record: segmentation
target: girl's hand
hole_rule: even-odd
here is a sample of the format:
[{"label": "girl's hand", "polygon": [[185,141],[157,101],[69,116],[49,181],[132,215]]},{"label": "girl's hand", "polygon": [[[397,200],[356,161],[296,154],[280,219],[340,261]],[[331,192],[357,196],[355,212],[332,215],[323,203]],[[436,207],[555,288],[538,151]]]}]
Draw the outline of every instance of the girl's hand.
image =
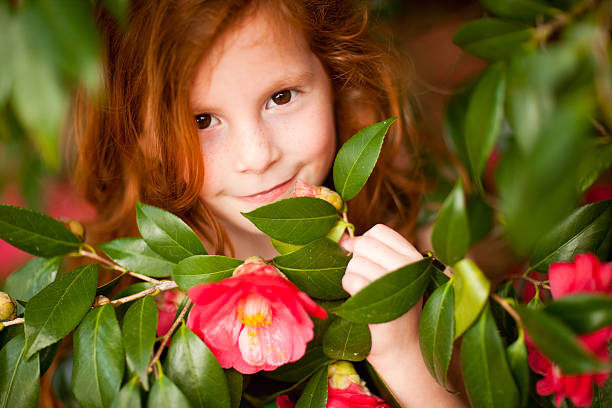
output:
[{"label": "girl's hand", "polygon": [[[347,251],[352,252],[353,256],[347,267],[342,283],[345,290],[352,296],[373,281],[403,266],[421,260],[422,256],[416,248],[397,232],[382,224],[377,224],[361,236],[341,239],[340,243]],[[418,322],[421,311],[421,302],[418,302],[410,311],[397,319],[386,323],[369,325],[372,336],[372,346],[368,359],[374,366],[376,360],[394,358],[418,346]]]}]

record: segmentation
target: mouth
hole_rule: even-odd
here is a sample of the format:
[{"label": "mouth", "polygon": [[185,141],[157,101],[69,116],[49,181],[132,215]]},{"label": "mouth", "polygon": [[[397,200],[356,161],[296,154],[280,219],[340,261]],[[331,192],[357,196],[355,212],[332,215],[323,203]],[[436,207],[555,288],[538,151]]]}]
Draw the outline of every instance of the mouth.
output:
[{"label": "mouth", "polygon": [[238,198],[241,200],[253,203],[267,203],[271,202],[275,200],[287,192],[294,183],[295,181],[295,176],[282,183],[275,186],[270,189],[246,196],[239,196]]}]

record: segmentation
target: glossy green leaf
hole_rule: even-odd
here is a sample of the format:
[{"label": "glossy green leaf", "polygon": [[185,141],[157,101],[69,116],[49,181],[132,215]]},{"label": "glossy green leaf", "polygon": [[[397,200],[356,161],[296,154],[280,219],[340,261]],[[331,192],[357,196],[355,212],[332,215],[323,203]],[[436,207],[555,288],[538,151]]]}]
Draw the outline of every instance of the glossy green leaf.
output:
[{"label": "glossy green leaf", "polygon": [[216,282],[232,276],[233,271],[245,261],[237,259],[222,256],[210,255],[198,255],[184,259],[178,264],[173,272],[172,276],[181,289],[185,291],[198,284],[205,283]]},{"label": "glossy green leaf", "polygon": [[378,159],[385,136],[390,126],[397,118],[392,118],[369,126],[359,131],[343,144],[336,157],[333,168],[333,176],[335,189],[346,202],[356,196],[365,184],[373,170]]},{"label": "glossy green leaf", "polygon": [[580,207],[547,234],[537,243],[530,260],[531,267],[537,271],[546,272],[552,263],[561,262],[571,262],[575,256],[581,253],[592,252],[604,259],[607,255],[612,244],[612,205],[612,199],[585,205]]},{"label": "glossy green leaf", "polygon": [[239,408],[242,397],[243,389],[243,375],[234,369],[230,369],[224,370],[227,380],[230,398],[230,408]]},{"label": "glossy green leaf", "polygon": [[494,216],[493,211],[490,206],[486,203],[480,195],[474,195],[469,198],[467,205],[467,212],[469,228],[470,245],[483,239],[491,230],[493,226],[493,218]]},{"label": "glossy green leaf", "polygon": [[259,229],[274,239],[291,244],[304,244],[325,236],[336,223],[338,217],[336,209],[326,201],[311,197],[295,197],[278,201],[258,208],[248,213],[241,213],[247,218]]},{"label": "glossy green leaf", "polygon": [[156,335],[158,315],[158,310],[155,302],[151,296],[146,296],[132,303],[124,317],[122,328],[122,338],[128,366],[131,370],[137,374],[146,391],[149,389],[147,367],[151,358]]},{"label": "glossy green leaf", "polygon": [[432,242],[437,257],[443,262],[447,264],[453,264],[461,259],[466,255],[470,241],[470,234],[463,190],[461,182],[458,182],[445,201],[443,206],[434,225],[432,235]]},{"label": "glossy green leaf", "polygon": [[57,354],[59,348],[60,342],[57,342],[39,351],[38,356],[39,356],[40,376],[42,377],[48,369],[53,362]]},{"label": "glossy green leaf", "polygon": [[10,275],[7,279],[3,290],[8,293],[16,299],[24,301],[28,301],[41,290],[55,280],[63,257],[56,257],[48,259],[36,257],[30,261],[21,268]]},{"label": "glossy green leaf", "polygon": [[392,320],[404,314],[420,300],[430,280],[433,267],[431,258],[425,258],[419,261],[409,264],[374,281],[350,298],[338,308],[332,311],[336,314],[348,320],[360,323],[380,323]]},{"label": "glossy green leaf", "polygon": [[292,244],[276,240],[277,239],[271,238],[270,237],[270,241],[272,245],[280,255],[284,255],[297,250],[303,247],[304,245],[300,245]]},{"label": "glossy green leaf", "polygon": [[560,13],[562,11],[548,5],[544,2],[539,0],[479,0],[482,5],[489,11],[495,15],[502,17],[515,19],[527,22],[534,23],[540,18],[550,18]]},{"label": "glossy green leaf", "polygon": [[434,268],[432,273],[430,282],[427,288],[428,293],[432,293],[438,288],[448,282],[451,279],[444,273],[445,265],[436,260],[435,259],[433,263]]},{"label": "glossy green leaf", "polygon": [[419,323],[419,342],[424,361],[428,369],[432,375],[441,385],[445,386],[447,373],[452,353],[454,337],[454,299],[453,288],[451,282],[447,282],[432,293],[423,308]]},{"label": "glossy green leaf", "polygon": [[57,280],[42,290],[29,301],[25,309],[26,358],[30,358],[36,352],[60,340],[76,327],[91,306],[94,299],[98,275],[97,270],[98,266],[94,264],[77,268]]},{"label": "glossy green leaf", "polygon": [[517,306],[516,309],[520,316],[522,323],[530,338],[541,353],[558,366],[564,374],[577,374],[602,370],[606,367],[592,354],[581,345],[571,330],[558,319],[547,313],[526,307]]},{"label": "glossy green leaf", "polygon": [[327,329],[324,335],[322,344],[324,353],[329,357],[336,360],[361,361],[367,357],[371,348],[371,337],[369,328],[367,324],[350,322],[350,321],[339,318],[333,321]]},{"label": "glossy green leaf", "polygon": [[476,407],[515,408],[519,406],[519,394],[506,359],[506,354],[494,320],[488,307],[486,307],[475,324],[466,331],[461,344],[461,365],[464,382],[471,406]]},{"label": "glossy green leaf", "polygon": [[460,28],[453,38],[453,42],[468,52],[482,58],[496,60],[506,58],[526,47],[534,34],[534,28],[525,28],[524,26],[493,18],[486,17],[481,19],[469,22]]},{"label": "glossy green leaf", "polygon": [[98,245],[98,248],[111,258],[116,263],[128,270],[152,277],[166,277],[170,276],[176,264],[167,260],[149,248],[144,240],[140,238],[121,238],[116,240]]},{"label": "glossy green leaf", "polygon": [[282,271],[298,288],[315,298],[330,300],[342,299],[348,296],[342,287],[342,278],[350,258],[340,246],[327,238],[321,238],[307,245],[300,249],[285,255],[273,258],[274,265]]},{"label": "glossy green leaf", "polygon": [[506,352],[508,363],[519,392],[520,407],[524,407],[526,406],[529,393],[529,373],[527,348],[525,344],[523,329],[520,329],[518,338],[511,344],[507,347]]},{"label": "glossy green leaf", "polygon": [[565,296],[555,300],[544,307],[543,311],[554,316],[568,326],[575,332],[580,334],[593,332],[607,326],[612,325],[612,296],[606,296],[602,294],[575,294],[577,295]]},{"label": "glossy green leaf", "polygon": [[40,389],[39,376],[39,358],[37,353],[33,358],[25,359],[24,335],[20,334],[9,341],[0,351],[0,407],[5,408],[19,407],[20,408],[32,408],[37,406]]},{"label": "glossy green leaf", "polygon": [[124,372],[125,366],[120,328],[112,304],[106,305],[92,309],[85,317],[74,333],[74,362],[72,380],[72,389],[75,396],[83,407],[108,407],[112,402],[115,396],[119,391]]},{"label": "glossy green leaf", "polygon": [[454,285],[454,303],[455,325],[455,339],[462,335],[465,331],[477,318],[485,304],[489,295],[490,287],[490,283],[478,266],[468,259],[463,259],[453,266],[454,276],[453,287]]},{"label": "glossy green leaf", "polygon": [[188,400],[178,387],[165,375],[160,375],[153,385],[147,401],[147,407],[150,408],[168,407],[177,408],[192,408]]},{"label": "glossy green leaf", "polygon": [[303,357],[296,362],[286,364],[273,371],[267,372],[264,373],[265,377],[278,381],[291,382],[298,382],[315,372],[323,366],[327,366],[331,360],[323,351],[323,347],[320,345],[314,345],[310,342]]},{"label": "glossy green leaf", "polygon": [[165,364],[165,370],[169,378],[178,386],[189,401],[192,407],[209,407],[230,408],[230,395],[227,380],[223,370],[212,353],[202,340],[193,333],[183,323],[173,336]]},{"label": "glossy green leaf", "polygon": [[[444,122],[445,136],[447,143],[468,172],[471,171],[466,145],[465,130],[465,119],[469,102],[473,90],[473,86],[465,91],[457,95],[450,98],[446,106]],[[443,200],[441,198],[438,202]]]},{"label": "glossy green leaf", "polygon": [[328,371],[328,367],[326,366],[317,371],[309,380],[301,396],[297,402],[294,408],[325,408],[327,404]]},{"label": "glossy green leaf", "polygon": [[480,178],[483,172],[490,153],[495,144],[499,134],[503,117],[503,111],[506,77],[506,69],[504,63],[498,62],[488,68],[480,78],[475,86],[468,105],[465,122],[465,130],[466,146],[472,175],[479,186],[481,182]]},{"label": "glossy green leaf", "polygon": [[137,203],[137,221],[139,230],[144,240],[151,249],[163,257],[175,263],[179,262],[183,259],[195,255],[205,255],[207,253],[199,238],[185,222],[175,215],[159,208],[140,203]]},{"label": "glossy green leaf", "polygon": [[126,385],[124,385],[114,399],[109,408],[133,408],[142,406],[138,377],[136,376],[131,379]]},{"label": "glossy green leaf", "polygon": [[50,217],[29,209],[4,204],[0,204],[0,238],[6,241],[10,244],[24,251],[37,256],[49,258],[65,254],[77,250],[81,243],[63,224]]}]

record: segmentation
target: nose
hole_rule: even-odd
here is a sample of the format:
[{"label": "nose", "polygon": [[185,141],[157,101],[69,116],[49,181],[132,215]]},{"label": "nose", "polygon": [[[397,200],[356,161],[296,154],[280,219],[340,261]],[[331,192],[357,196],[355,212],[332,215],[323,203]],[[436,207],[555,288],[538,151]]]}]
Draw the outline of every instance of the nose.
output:
[{"label": "nose", "polygon": [[263,121],[255,119],[255,120],[246,121],[235,128],[234,143],[234,151],[235,153],[234,166],[237,171],[243,173],[259,174],[264,172],[280,159],[281,155],[281,151],[276,142],[275,133],[274,129],[266,125]]}]

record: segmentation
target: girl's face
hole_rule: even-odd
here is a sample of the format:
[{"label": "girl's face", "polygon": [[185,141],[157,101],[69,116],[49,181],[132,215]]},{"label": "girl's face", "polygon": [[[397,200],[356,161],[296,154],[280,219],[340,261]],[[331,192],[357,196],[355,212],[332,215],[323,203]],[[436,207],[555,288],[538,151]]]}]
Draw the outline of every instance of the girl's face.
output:
[{"label": "girl's face", "polygon": [[248,15],[218,40],[199,66],[190,94],[191,104],[199,130],[204,158],[205,178],[201,197],[231,235],[246,232],[260,232],[239,212],[248,212],[260,206],[290,196],[294,181],[298,178],[310,184],[320,185],[329,171],[335,151],[335,127],[330,79],[319,60],[311,51],[303,35],[288,22],[272,18],[272,13],[258,11]]}]

